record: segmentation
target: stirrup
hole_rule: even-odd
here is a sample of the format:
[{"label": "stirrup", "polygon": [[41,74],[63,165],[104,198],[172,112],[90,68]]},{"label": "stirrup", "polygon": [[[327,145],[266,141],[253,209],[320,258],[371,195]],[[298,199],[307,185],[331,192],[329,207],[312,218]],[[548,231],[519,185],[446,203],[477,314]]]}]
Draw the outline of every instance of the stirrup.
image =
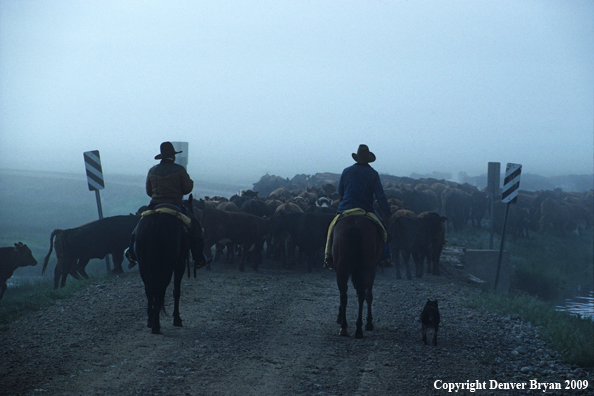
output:
[{"label": "stirrup", "polygon": [[[213,259],[212,257],[206,257],[206,255],[202,254],[202,260],[199,262],[198,262],[194,259],[194,264],[196,269],[199,269],[211,263],[212,263]],[[194,257],[194,255],[192,255],[193,259]]]},{"label": "stirrup", "polygon": [[132,250],[130,248],[126,250],[125,255],[129,262],[134,265],[137,264],[137,259],[134,254]]}]

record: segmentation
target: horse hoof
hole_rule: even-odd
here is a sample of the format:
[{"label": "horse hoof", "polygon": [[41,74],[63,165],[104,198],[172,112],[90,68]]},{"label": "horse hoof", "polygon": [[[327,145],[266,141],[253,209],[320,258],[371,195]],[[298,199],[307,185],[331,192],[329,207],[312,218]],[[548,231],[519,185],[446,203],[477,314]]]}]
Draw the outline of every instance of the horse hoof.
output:
[{"label": "horse hoof", "polygon": [[374,326],[370,323],[366,324],[365,330],[368,331],[372,331],[374,330]]},{"label": "horse hoof", "polygon": [[176,327],[183,327],[182,320],[180,319],[174,319],[173,325]]},{"label": "horse hoof", "polygon": [[122,274],[124,272],[122,268],[121,267],[119,268],[114,268],[112,271],[113,274]]},{"label": "horse hoof", "polygon": [[339,333],[340,336],[343,336],[348,337],[349,335],[348,331],[345,329],[341,329]]},{"label": "horse hoof", "polygon": [[157,328],[153,328],[151,332],[153,334],[163,334],[159,331],[161,330]]},{"label": "horse hoof", "polygon": [[363,339],[363,331],[361,329],[357,329],[355,336],[356,339]]}]

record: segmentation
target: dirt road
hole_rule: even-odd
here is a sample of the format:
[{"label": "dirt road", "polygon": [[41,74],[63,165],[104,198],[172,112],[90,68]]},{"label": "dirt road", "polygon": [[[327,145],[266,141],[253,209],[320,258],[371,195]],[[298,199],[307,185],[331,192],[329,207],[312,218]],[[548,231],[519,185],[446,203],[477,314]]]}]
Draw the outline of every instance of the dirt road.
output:
[{"label": "dirt road", "polygon": [[[243,274],[232,264],[215,264],[212,271],[200,270],[198,279],[183,278],[181,314],[185,327],[173,327],[171,316],[166,316],[162,322],[163,335],[152,335],[146,325],[146,302],[142,282],[136,270],[79,292],[71,299],[39,312],[21,318],[6,332],[0,334],[0,395],[414,395],[451,394],[443,387],[450,383],[467,384],[484,382],[486,386],[516,382],[528,383],[532,379],[564,385],[564,379],[592,379],[591,372],[563,364],[538,336],[538,331],[518,318],[502,318],[463,307],[461,303],[471,290],[452,276],[426,276],[422,279],[396,280],[394,268],[377,275],[373,301],[375,329],[360,340],[353,338],[357,304],[354,289],[350,286],[347,316],[352,337],[340,337],[336,317],[338,310],[338,292],[333,271],[320,269],[309,274],[301,268],[282,269],[276,261],[266,261],[257,273],[249,268]],[[437,347],[422,345],[419,315],[428,297],[438,299],[442,318]],[[527,394],[528,386],[522,391],[488,389],[477,394]],[[167,295],[168,313],[172,312],[171,285]],[[548,392],[548,394],[580,394],[576,390]]]}]

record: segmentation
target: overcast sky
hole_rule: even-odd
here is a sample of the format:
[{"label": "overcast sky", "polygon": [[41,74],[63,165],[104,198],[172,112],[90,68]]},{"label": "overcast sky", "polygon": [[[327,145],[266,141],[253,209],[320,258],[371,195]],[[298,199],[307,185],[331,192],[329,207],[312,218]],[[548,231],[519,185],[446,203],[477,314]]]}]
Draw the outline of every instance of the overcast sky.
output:
[{"label": "overcast sky", "polygon": [[488,161],[522,163],[524,172],[549,175],[593,173],[594,149],[594,2],[590,0],[348,1],[244,1],[0,0],[0,168],[84,173],[83,151],[99,150],[106,179],[108,174],[145,174],[155,161],[161,141],[189,141],[189,174],[196,180],[256,182],[265,173],[289,178],[301,173],[338,172],[353,163],[351,156],[363,142],[378,156],[373,166],[381,173],[403,176],[419,173],[466,171],[471,176],[486,173]]}]

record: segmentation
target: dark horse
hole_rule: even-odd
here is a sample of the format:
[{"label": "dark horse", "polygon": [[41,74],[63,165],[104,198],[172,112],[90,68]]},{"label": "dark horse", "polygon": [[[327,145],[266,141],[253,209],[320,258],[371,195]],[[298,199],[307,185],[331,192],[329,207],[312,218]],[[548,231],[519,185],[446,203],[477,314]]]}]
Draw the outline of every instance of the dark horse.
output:
[{"label": "dark horse", "polygon": [[[138,259],[139,271],[145,287],[145,291],[148,301],[148,319],[147,326],[152,328],[152,334],[160,334],[160,311],[166,313],[164,307],[164,300],[167,288],[173,275],[174,279],[174,287],[173,291],[174,301],[173,322],[174,326],[182,327],[182,322],[179,312],[180,287],[189,253],[188,252],[190,243],[197,243],[189,239],[191,235],[198,235],[194,232],[187,232],[184,223],[174,215],[159,212],[142,217],[136,230],[135,252]],[[190,194],[190,200],[183,203],[189,214],[193,213],[192,198]],[[192,227],[199,227],[198,222],[192,221]]]},{"label": "dark horse", "polygon": [[337,222],[333,232],[332,254],[337,277],[337,282],[340,294],[340,304],[337,323],[341,325],[340,335],[348,337],[346,313],[348,281],[350,276],[357,293],[359,306],[355,337],[363,339],[362,318],[363,303],[367,300],[367,316],[366,331],[373,330],[371,305],[373,298],[372,292],[376,271],[376,267],[381,257],[383,241],[378,225],[366,216],[354,215],[342,218]]}]

